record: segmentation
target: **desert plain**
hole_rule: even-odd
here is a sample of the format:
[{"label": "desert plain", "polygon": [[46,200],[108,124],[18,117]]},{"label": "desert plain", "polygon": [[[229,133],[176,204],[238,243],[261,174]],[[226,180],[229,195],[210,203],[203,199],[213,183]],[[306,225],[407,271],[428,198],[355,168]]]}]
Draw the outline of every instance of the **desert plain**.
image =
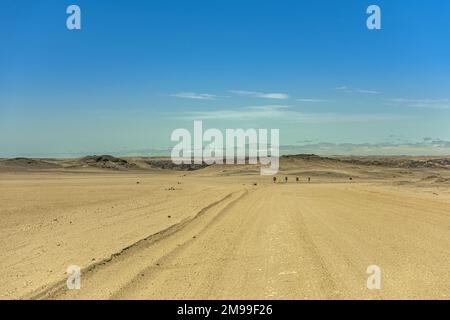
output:
[{"label": "desert plain", "polygon": [[[276,183],[268,176],[261,176],[256,165],[174,166],[165,158],[93,156],[76,159],[0,159],[0,299],[450,299],[450,157],[322,157],[311,155],[282,156]],[[81,290],[68,290],[66,269],[72,265],[81,267]],[[377,265],[381,271],[381,287],[371,291],[367,286],[368,266]]]}]

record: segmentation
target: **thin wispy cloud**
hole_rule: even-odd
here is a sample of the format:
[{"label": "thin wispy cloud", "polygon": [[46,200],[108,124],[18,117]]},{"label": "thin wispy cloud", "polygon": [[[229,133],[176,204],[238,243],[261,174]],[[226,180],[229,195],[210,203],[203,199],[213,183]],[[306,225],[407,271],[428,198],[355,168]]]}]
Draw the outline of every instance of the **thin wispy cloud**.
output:
[{"label": "thin wispy cloud", "polygon": [[425,141],[401,143],[392,143],[388,142],[380,143],[336,143],[324,142],[298,141],[299,145],[281,146],[280,152],[283,154],[297,154],[301,153],[306,154],[312,153],[322,155],[370,155],[374,156],[395,155],[422,155],[433,156],[446,155],[450,154],[450,142],[438,139],[432,139],[432,141]]},{"label": "thin wispy cloud", "polygon": [[383,121],[388,121],[409,118],[405,116],[392,114],[360,114],[326,113],[309,113],[296,110],[289,106],[283,105],[268,105],[264,106],[254,106],[244,107],[237,110],[233,109],[228,109],[204,111],[192,111],[177,115],[178,119],[189,120],[230,120],[237,121],[260,120],[268,119],[275,121],[316,124],[325,123],[359,123]]},{"label": "thin wispy cloud", "polygon": [[399,107],[421,108],[426,109],[439,109],[441,110],[450,109],[450,99],[410,99],[399,98],[395,99],[389,99],[386,104]]},{"label": "thin wispy cloud", "polygon": [[275,118],[281,118],[290,107],[285,105],[265,105],[261,106],[254,106],[244,107],[238,110],[229,109],[219,110],[197,111],[186,112],[178,117],[182,119],[187,120],[238,120],[242,121],[254,119]]},{"label": "thin wispy cloud", "polygon": [[268,93],[251,91],[237,90],[231,90],[228,92],[241,96],[253,97],[255,98],[270,99],[285,100],[290,98],[288,94],[284,93]]},{"label": "thin wispy cloud", "polygon": [[262,106],[253,106],[247,107],[244,109],[250,110],[265,111],[270,112],[282,110],[286,110],[291,108],[291,106],[285,105],[266,105]]},{"label": "thin wispy cloud", "polygon": [[303,102],[316,103],[320,103],[329,101],[330,100],[323,99],[307,98],[298,98],[300,99],[296,99],[296,101]]},{"label": "thin wispy cloud", "polygon": [[365,89],[348,87],[349,86],[339,86],[341,87],[336,87],[335,90],[338,91],[348,93],[352,93],[369,94],[379,94],[380,92],[378,91]]},{"label": "thin wispy cloud", "polygon": [[171,96],[179,98],[187,99],[204,100],[216,100],[219,98],[221,98],[221,96],[210,94],[204,93],[184,92],[179,92],[181,93],[172,94]]}]

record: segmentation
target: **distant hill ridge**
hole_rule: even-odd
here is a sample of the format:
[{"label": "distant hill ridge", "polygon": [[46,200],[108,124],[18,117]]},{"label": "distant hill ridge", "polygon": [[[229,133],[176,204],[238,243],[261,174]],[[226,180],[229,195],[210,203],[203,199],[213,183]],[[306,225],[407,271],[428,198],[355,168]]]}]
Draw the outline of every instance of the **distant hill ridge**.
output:
[{"label": "distant hill ridge", "polygon": [[[67,168],[85,168],[87,167],[105,169],[125,170],[142,169],[154,169],[184,171],[194,171],[203,169],[210,166],[206,163],[198,164],[182,164],[178,165],[173,163],[170,158],[136,157],[129,157],[121,158],[110,155],[89,155],[81,158],[65,159],[29,158],[21,157],[6,159],[0,159],[0,168],[8,169],[27,170],[31,170]],[[425,168],[450,169],[450,157],[421,157],[399,156],[386,157],[364,156],[336,156],[324,157],[313,154],[298,154],[296,155],[284,155],[280,157],[281,166],[286,165],[302,166],[302,163],[307,164],[346,164],[364,166],[378,166],[378,167],[418,169]]]}]

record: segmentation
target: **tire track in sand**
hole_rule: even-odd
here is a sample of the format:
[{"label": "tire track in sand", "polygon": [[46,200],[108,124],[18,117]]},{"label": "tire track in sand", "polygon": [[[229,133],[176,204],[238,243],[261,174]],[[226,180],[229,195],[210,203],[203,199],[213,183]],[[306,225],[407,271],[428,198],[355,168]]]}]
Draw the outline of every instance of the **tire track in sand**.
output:
[{"label": "tire track in sand", "polygon": [[[124,285],[136,277],[142,269],[149,268],[148,264],[142,265],[145,257],[145,263],[152,262],[157,266],[157,261],[167,255],[188,245],[198,232],[205,228],[222,214],[226,208],[248,194],[248,189],[239,192],[231,193],[201,209],[197,214],[180,222],[136,242],[113,254],[108,258],[90,265],[81,270],[81,290],[67,290],[65,279],[41,288],[22,298],[27,299],[79,299],[92,298],[101,299],[109,298]],[[177,237],[182,231],[184,237]],[[167,241],[171,242],[168,246]]]}]

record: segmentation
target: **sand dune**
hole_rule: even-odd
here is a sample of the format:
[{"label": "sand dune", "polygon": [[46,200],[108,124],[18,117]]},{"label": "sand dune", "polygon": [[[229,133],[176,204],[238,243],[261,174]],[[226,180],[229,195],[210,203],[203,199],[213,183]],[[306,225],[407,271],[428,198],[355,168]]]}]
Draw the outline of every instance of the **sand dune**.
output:
[{"label": "sand dune", "polygon": [[[289,176],[288,183],[272,183],[271,177],[262,177],[255,166],[210,166],[200,170],[188,171],[157,169],[139,164],[139,158],[124,158],[129,167],[117,170],[108,166],[72,166],[80,159],[46,160],[37,166],[35,162],[0,160],[0,187],[0,245],[0,298],[87,299],[171,298],[192,299],[222,298],[241,299],[322,299],[361,298],[378,299],[405,298],[448,299],[450,295],[448,267],[450,260],[450,192],[448,168],[440,166],[408,167],[392,165],[392,158],[384,165],[369,163],[380,159],[364,159],[364,163],[332,158],[320,158],[312,156],[291,156],[282,159],[280,177]],[[67,290],[66,285],[66,269],[70,264],[82,267],[82,290]],[[382,289],[373,291],[366,288],[367,266],[376,264],[382,269]],[[119,160],[105,159],[115,163],[126,164]],[[300,183],[294,181],[298,175]]]}]

